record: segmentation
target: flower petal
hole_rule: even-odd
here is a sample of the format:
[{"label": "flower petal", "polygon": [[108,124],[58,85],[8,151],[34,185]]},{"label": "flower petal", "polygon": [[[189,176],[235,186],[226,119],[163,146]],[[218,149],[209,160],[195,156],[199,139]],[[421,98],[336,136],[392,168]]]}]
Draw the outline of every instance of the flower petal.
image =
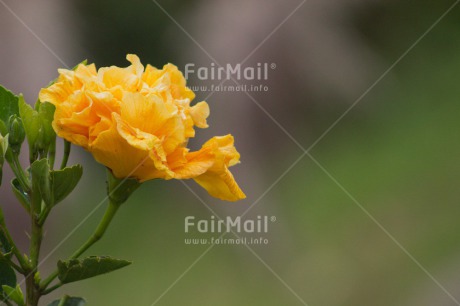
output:
[{"label": "flower petal", "polygon": [[149,145],[139,143],[132,139],[126,135],[121,136],[120,131],[125,135],[127,127],[123,125],[118,116],[114,113],[112,120],[112,124],[109,129],[99,134],[95,141],[91,145],[89,149],[93,154],[96,160],[111,169],[115,177],[120,178],[132,177],[142,181],[157,178],[161,178],[165,177],[164,171],[158,170],[152,157],[148,149]]},{"label": "flower petal", "polygon": [[234,138],[230,135],[219,137],[214,137],[207,141],[199,151],[189,153],[185,156],[187,163],[173,170],[176,174],[176,178],[183,179],[192,178],[201,186],[208,191],[209,194],[220,199],[230,201],[237,201],[246,197],[234,179],[228,168],[229,167],[239,162],[239,154],[234,146]]},{"label": "flower petal", "polygon": [[125,68],[122,68],[114,66],[102,68],[99,69],[98,73],[98,77],[99,81],[103,83],[107,88],[111,88],[115,87],[120,86],[124,89],[130,91],[136,91],[140,89],[143,67],[138,57],[134,55],[128,55],[127,58],[132,64],[132,65]]},{"label": "flower petal", "polygon": [[168,156],[168,162],[175,174],[175,179],[187,179],[194,178],[204,173],[210,169],[215,162],[215,155],[213,149],[209,147],[202,147],[199,151],[190,153],[188,153],[188,149],[182,148],[178,149],[179,152],[175,152],[170,156]]},{"label": "flower petal", "polygon": [[196,182],[206,190],[207,190],[210,195],[219,199],[229,201],[237,201],[246,198],[246,196],[243,191],[239,187],[230,171],[225,167],[220,171],[209,171],[193,179],[196,181]]},{"label": "flower petal", "polygon": [[206,121],[207,118],[210,114],[209,106],[206,102],[202,101],[190,108],[190,114],[193,120],[195,125],[200,128],[207,128],[208,126],[207,122]]},{"label": "flower petal", "polygon": [[143,131],[153,134],[165,124],[173,115],[168,110],[161,98],[155,95],[151,95],[146,97],[139,93],[126,92],[123,97],[120,111],[121,117],[135,127]]},{"label": "flower petal", "polygon": [[182,73],[175,65],[171,64],[166,64],[161,70],[149,65],[148,64],[142,77],[143,81],[150,87],[160,89],[163,91],[171,92],[173,99],[188,99],[191,101],[195,98],[195,94],[186,85],[186,81]]}]

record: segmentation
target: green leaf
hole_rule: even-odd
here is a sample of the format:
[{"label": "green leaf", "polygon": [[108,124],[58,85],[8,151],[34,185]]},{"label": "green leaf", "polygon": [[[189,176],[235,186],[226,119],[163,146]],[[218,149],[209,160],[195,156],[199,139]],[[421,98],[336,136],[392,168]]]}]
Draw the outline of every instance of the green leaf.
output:
[{"label": "green leaf", "polygon": [[11,182],[11,184],[12,190],[17,199],[21,204],[24,207],[28,210],[30,205],[29,200],[27,194],[23,189],[22,185],[20,183],[17,178],[14,178]]},{"label": "green leaf", "polygon": [[12,287],[16,286],[17,281],[15,272],[11,266],[5,261],[0,261],[0,293],[4,292],[2,286],[5,285]]},{"label": "green leaf", "polygon": [[[0,119],[4,124],[8,122],[9,117],[14,114],[19,115],[18,101],[18,97],[11,92],[0,85]],[[2,130],[2,134],[4,135],[3,132]]]},{"label": "green leaf", "polygon": [[48,159],[45,158],[40,160],[33,162],[31,166],[31,172],[33,180],[33,186],[35,190],[37,189],[45,203],[50,206],[54,206],[54,198],[53,194],[52,181],[50,175],[50,169]]},{"label": "green leaf", "polygon": [[31,171],[35,185],[38,189],[42,198],[47,206],[52,207],[54,206],[63,200],[74,190],[82,176],[83,170],[82,165],[75,165],[71,167],[67,167],[61,170],[50,170],[48,159],[42,159],[31,164]]},{"label": "green leaf", "polygon": [[85,65],[86,67],[87,63],[87,59],[84,60],[78,64],[73,67],[72,70],[76,70],[77,69],[79,65]]},{"label": "green leaf", "polygon": [[124,260],[115,259],[110,257],[99,257],[93,256],[82,260],[75,259],[67,261],[59,261],[58,264],[59,278],[62,283],[69,283],[82,280],[93,277],[120,269],[131,264],[131,262]]},{"label": "green leaf", "polygon": [[2,286],[4,294],[8,297],[8,299],[13,301],[19,306],[25,306],[23,293],[19,285],[15,285],[17,286],[14,288],[7,285],[4,285]]},{"label": "green leaf", "polygon": [[63,200],[74,190],[82,176],[83,172],[82,166],[77,164],[71,167],[67,167],[61,170],[51,171],[51,177],[53,184],[54,203],[53,206],[57,204]]},{"label": "green leaf", "polygon": [[54,301],[50,304],[47,306],[82,306],[86,305],[86,301],[82,298],[76,297],[64,297],[63,299]]},{"label": "green leaf", "polygon": [[38,112],[33,109],[30,105],[26,103],[22,95],[20,95],[18,104],[19,106],[19,113],[23,123],[27,138],[32,159],[32,160],[36,160],[36,143],[38,139],[39,135],[40,123],[40,118]]}]

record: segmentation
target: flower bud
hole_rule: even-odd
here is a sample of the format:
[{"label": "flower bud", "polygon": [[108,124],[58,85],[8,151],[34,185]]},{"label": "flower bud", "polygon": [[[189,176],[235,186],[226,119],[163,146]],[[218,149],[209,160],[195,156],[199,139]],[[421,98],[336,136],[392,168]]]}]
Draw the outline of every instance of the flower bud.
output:
[{"label": "flower bud", "polygon": [[2,178],[2,174],[3,166],[5,159],[5,155],[8,148],[8,136],[3,137],[0,133],[0,184],[1,186]]},{"label": "flower bud", "polygon": [[56,134],[52,126],[53,117],[54,117],[55,106],[49,103],[44,103],[38,102],[35,107],[36,111],[38,114],[38,119],[39,123],[34,144],[34,149],[38,152],[41,157],[47,155],[51,144],[55,142]]},{"label": "flower bud", "polygon": [[15,115],[10,116],[9,125],[9,136],[8,138],[9,142],[9,146],[10,146],[13,153],[18,154],[20,150],[21,146],[25,139],[25,133],[23,125],[21,118]]},{"label": "flower bud", "polygon": [[37,140],[35,144],[37,149],[40,154],[46,154],[46,153],[48,149],[49,143],[46,142],[45,136],[45,132],[43,127],[41,126],[38,131],[38,135]]}]

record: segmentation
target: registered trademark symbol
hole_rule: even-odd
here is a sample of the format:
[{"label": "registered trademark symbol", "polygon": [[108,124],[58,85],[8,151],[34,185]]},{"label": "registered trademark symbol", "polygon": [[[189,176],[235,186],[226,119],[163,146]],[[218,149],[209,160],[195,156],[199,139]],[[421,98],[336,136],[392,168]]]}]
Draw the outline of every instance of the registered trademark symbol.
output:
[{"label": "registered trademark symbol", "polygon": [[[276,64],[274,63],[273,62],[270,66],[271,69],[276,69]],[[276,218],[275,217],[275,219],[276,219]]]},{"label": "registered trademark symbol", "polygon": [[276,217],[275,216],[271,216],[270,219],[271,222],[275,222],[276,221]]}]

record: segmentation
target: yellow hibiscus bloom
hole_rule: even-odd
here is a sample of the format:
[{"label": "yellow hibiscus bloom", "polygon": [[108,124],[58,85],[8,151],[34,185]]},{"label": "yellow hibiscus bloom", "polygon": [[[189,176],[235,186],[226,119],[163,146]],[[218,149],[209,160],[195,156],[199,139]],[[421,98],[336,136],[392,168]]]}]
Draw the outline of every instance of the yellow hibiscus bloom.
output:
[{"label": "yellow hibiscus bloom", "polygon": [[126,68],[114,67],[104,67],[97,70],[94,65],[80,65],[74,70],[59,69],[60,76],[54,84],[40,91],[39,98],[42,102],[50,102],[56,106],[53,127],[59,136],[90,151],[97,161],[108,167],[116,178],[134,178],[142,182],[151,179],[193,179],[213,196],[223,200],[236,201],[245,198],[244,194],[227,168],[239,163],[240,156],[234,146],[234,138],[230,135],[212,138],[204,144],[200,150],[191,153],[186,146],[188,139],[195,136],[195,127],[208,128],[206,120],[209,115],[209,108],[207,102],[200,102],[192,106],[190,104],[196,95],[186,85],[186,80],[176,66],[169,64],[160,69],[148,65],[144,68],[137,56],[131,54],[126,57],[132,64]]}]

